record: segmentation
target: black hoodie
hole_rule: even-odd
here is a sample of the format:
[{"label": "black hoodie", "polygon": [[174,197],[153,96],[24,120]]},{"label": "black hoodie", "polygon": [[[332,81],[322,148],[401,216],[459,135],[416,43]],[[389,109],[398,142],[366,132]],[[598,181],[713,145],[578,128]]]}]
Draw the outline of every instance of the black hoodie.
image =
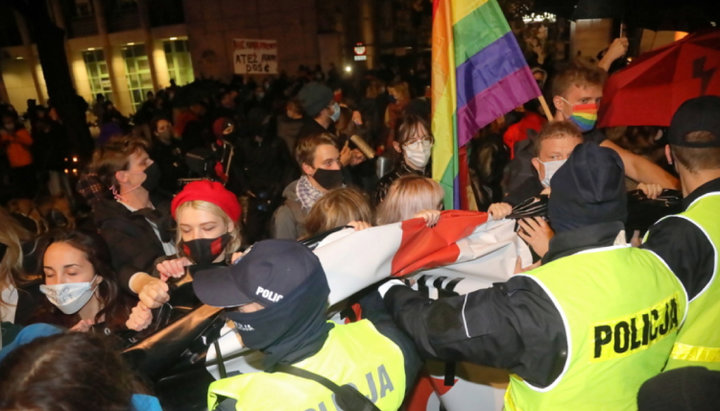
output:
[{"label": "black hoodie", "polygon": [[165,255],[162,244],[146,217],[153,219],[165,241],[173,241],[172,222],[167,204],[160,204],[156,209],[157,213],[147,214],[141,210],[132,213],[122,204],[116,201],[103,199],[95,202],[93,206],[95,224],[110,250],[112,267],[118,273],[118,280],[124,289],[129,290],[129,280],[136,272],[143,272],[152,273],[155,259]]}]

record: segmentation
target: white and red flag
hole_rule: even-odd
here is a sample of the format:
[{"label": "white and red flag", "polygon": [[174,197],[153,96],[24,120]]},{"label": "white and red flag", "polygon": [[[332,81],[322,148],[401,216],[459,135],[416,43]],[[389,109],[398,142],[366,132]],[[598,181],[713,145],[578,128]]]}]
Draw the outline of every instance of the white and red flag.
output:
[{"label": "white and red flag", "polygon": [[359,231],[348,229],[334,233],[321,242],[314,251],[319,258],[326,273],[330,287],[329,301],[331,305],[337,303],[368,286],[390,276],[422,275],[444,277],[437,282],[453,288],[456,293],[463,294],[476,289],[489,286],[494,282],[507,280],[514,270],[518,257],[522,260],[524,266],[530,264],[530,254],[526,245],[514,232],[514,220],[493,221],[488,219],[487,213],[455,210],[443,211],[436,226],[430,228],[419,218]]}]

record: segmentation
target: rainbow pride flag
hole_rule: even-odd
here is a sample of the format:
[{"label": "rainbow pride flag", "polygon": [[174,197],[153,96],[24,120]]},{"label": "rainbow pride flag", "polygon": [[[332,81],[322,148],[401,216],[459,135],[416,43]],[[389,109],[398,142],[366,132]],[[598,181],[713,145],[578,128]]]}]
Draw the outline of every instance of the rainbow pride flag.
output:
[{"label": "rainbow pride flag", "polygon": [[541,94],[515,38],[496,0],[433,0],[432,51],[432,130],[435,140],[433,155],[432,175],[445,189],[445,209],[460,208],[460,188],[458,182],[459,148],[466,144],[477,131],[497,118]]}]

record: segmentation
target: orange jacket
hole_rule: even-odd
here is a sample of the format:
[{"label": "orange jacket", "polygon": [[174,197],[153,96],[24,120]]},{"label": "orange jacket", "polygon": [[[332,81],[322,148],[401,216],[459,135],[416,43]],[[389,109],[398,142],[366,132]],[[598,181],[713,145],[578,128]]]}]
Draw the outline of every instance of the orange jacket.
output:
[{"label": "orange jacket", "polygon": [[8,159],[11,168],[17,168],[26,166],[33,163],[32,155],[30,151],[30,146],[32,145],[33,141],[29,133],[26,129],[16,129],[13,133],[5,132],[1,134],[3,144],[7,144],[6,152]]}]

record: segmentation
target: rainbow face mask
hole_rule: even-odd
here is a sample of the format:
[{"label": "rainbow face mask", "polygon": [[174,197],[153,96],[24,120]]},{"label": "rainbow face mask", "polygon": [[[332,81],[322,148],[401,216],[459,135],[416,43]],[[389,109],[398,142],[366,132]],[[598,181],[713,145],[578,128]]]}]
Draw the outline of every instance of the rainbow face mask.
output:
[{"label": "rainbow face mask", "polygon": [[[581,104],[571,105],[572,111],[569,120],[578,126],[583,133],[593,129],[597,120],[598,105],[595,103],[589,103],[587,104]],[[567,100],[563,99],[568,104]]]}]

